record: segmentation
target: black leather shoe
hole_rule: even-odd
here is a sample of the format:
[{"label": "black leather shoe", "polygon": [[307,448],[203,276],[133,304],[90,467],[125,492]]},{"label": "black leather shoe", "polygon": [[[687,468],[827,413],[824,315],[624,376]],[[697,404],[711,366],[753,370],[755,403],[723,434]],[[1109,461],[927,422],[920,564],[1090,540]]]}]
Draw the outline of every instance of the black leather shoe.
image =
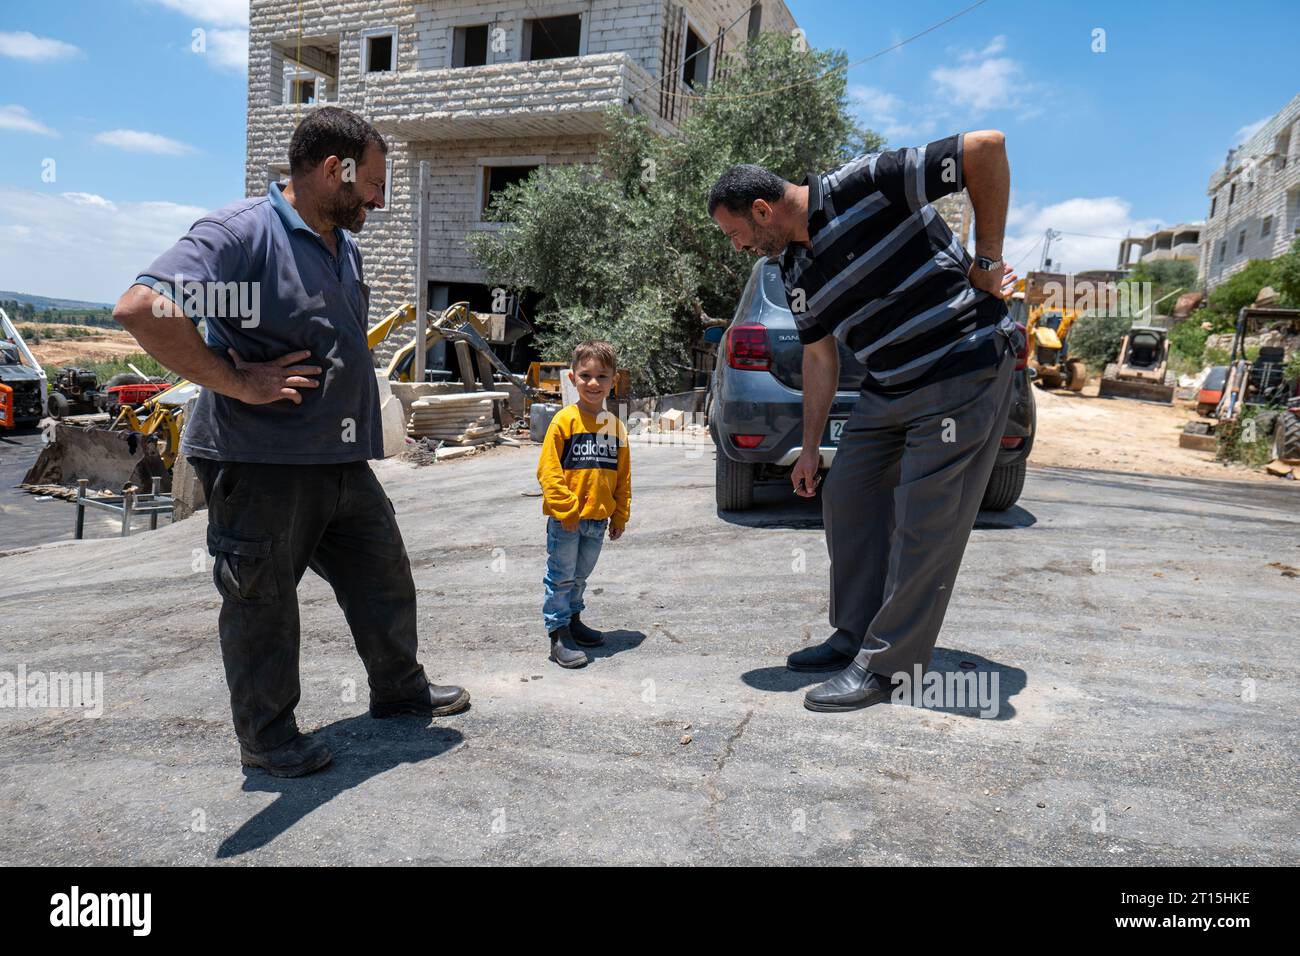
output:
[{"label": "black leather shoe", "polygon": [[551,644],[549,659],[555,662],[560,666],[566,668],[579,668],[585,666],[589,661],[588,657],[577,645],[568,625],[549,633]]},{"label": "black leather shoe", "polygon": [[381,719],[402,714],[413,714],[423,716],[442,716],[458,713],[468,708],[470,703],[470,694],[459,686],[443,686],[430,683],[425,694],[416,698],[394,701],[383,702],[371,701],[370,714],[373,718]]},{"label": "black leather shoe", "polygon": [[571,617],[569,625],[570,632],[576,644],[585,647],[600,646],[603,642],[603,634],[581,622],[580,615],[576,614]]},{"label": "black leather shoe", "polygon": [[324,743],[306,735],[299,734],[287,743],[268,751],[254,752],[240,745],[241,765],[260,768],[273,775],[283,777],[297,777],[307,775],[328,765],[332,760],[332,754]]},{"label": "black leather shoe", "polygon": [[787,658],[787,668],[793,671],[823,671],[840,670],[848,666],[854,659],[854,655],[842,653],[832,646],[833,637],[823,643],[793,652]]},{"label": "black leather shoe", "polygon": [[804,705],[807,709],[820,712],[836,712],[860,709],[888,700],[891,694],[892,682],[890,678],[868,671],[855,660],[825,683],[811,689],[805,695]]}]

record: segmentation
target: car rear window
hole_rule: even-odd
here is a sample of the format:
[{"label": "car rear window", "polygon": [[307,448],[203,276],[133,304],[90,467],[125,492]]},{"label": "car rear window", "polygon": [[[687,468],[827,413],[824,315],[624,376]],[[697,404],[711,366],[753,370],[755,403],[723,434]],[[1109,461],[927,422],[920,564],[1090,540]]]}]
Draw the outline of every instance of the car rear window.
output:
[{"label": "car rear window", "polygon": [[789,310],[789,302],[782,278],[779,266],[775,264],[763,264],[762,269],[762,289],[764,297],[771,305],[781,309]]}]

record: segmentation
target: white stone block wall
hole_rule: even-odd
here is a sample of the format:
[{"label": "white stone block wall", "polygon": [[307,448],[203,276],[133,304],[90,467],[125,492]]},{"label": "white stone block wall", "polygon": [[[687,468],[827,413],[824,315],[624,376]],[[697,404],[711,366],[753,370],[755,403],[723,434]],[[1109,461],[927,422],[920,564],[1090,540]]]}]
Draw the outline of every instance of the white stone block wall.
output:
[{"label": "white stone block wall", "polygon": [[[1270,259],[1287,252],[1300,233],[1300,94],[1235,151],[1229,168],[1221,168],[1211,177],[1207,191],[1215,213],[1207,218],[1201,237],[1199,281],[1210,290],[1246,266],[1253,259]],[[1271,216],[1271,230],[1268,236],[1262,235],[1264,221]],[[1277,154],[1278,138],[1284,139],[1285,152]],[[1245,233],[1244,247],[1237,251],[1243,229]],[[1228,203],[1235,184],[1235,197]]]},{"label": "white stone block wall", "polygon": [[[328,85],[328,102],[368,116],[370,101],[386,109],[395,95],[402,110],[427,112],[436,109],[482,111],[486,125],[456,125],[456,140],[408,140],[388,134],[392,167],[391,201],[385,211],[372,214],[360,239],[371,290],[371,323],[412,297],[415,235],[414,183],[420,158],[432,163],[434,203],[430,226],[430,280],[453,282],[483,282],[464,240],[481,226],[477,204],[480,157],[541,157],[546,164],[592,162],[598,149],[598,134],[576,131],[570,114],[594,113],[593,107],[636,89],[639,108],[666,130],[657,115],[665,0],[464,0],[301,0],[251,0],[246,189],[249,196],[265,194],[271,169],[287,167],[287,148],[294,127],[313,107],[282,103],[285,57],[275,49],[292,50],[296,44],[337,48],[337,77]],[[519,63],[523,22],[528,17],[584,13],[581,55],[625,54],[566,67],[558,62]],[[488,22],[503,27],[508,49],[487,56],[502,69],[470,68],[441,88],[428,85],[429,72],[450,68],[454,27]],[[725,50],[737,49],[747,35],[749,0],[685,0],[686,11],[707,42],[739,17],[727,36]],[[527,123],[512,115],[508,133],[490,125],[492,110],[519,102],[519,92],[473,84],[503,74],[519,76],[535,67],[541,76],[530,94]],[[396,27],[396,74],[361,74],[361,46],[366,30]],[[763,0],[762,29],[789,33],[796,25],[783,0]],[[395,340],[376,357],[390,355]]]}]

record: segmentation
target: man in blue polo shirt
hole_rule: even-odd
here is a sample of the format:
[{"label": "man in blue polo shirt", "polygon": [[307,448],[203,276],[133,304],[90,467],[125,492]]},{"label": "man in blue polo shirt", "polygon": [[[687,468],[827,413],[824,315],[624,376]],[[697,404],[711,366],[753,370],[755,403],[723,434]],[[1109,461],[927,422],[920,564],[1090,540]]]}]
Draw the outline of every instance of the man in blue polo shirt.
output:
[{"label": "man in blue polo shirt", "polygon": [[[208,503],[208,548],[214,559],[214,582],[223,599],[219,620],[220,641],[243,764],[294,777],[324,767],[332,758],[325,744],[299,733],[293,713],[299,698],[299,619],[296,586],[308,567],[332,585],[368,673],[372,716],[453,714],[469,706],[469,694],[461,688],[431,685],[417,660],[416,598],[411,569],[391,503],[366,461],[383,456],[378,390],[367,340],[368,291],[354,234],[363,228],[367,212],[383,206],[387,144],[373,127],[349,111],[325,106],[302,120],[290,141],[290,184],[272,184],[267,196],[238,202],[206,216],[140,275],[114,309],[114,316],[161,364],[203,387],[180,445],[202,482]],[[205,321],[206,341],[195,328]]]},{"label": "man in blue polo shirt", "polygon": [[[803,349],[803,443],[790,477],[797,495],[815,495],[821,440],[839,379],[838,343],[844,344],[866,368],[861,395],[843,430],[822,503],[831,562],[830,622],[835,632],[823,643],[788,655],[791,670],[839,672],[804,695],[807,709],[825,712],[854,710],[888,699],[892,675],[928,666],[968,538],[995,459],[1012,395],[1014,357],[1024,340],[1003,304],[1016,278],[1000,259],[1010,184],[1003,134],[987,130],[951,136],[920,147],[863,155],[826,173],[810,173],[798,186],[755,164],[733,166],[711,187],[707,211],[737,250],[752,251],[778,261]],[[975,214],[975,258],[956,240],[930,201],[967,188]]]}]

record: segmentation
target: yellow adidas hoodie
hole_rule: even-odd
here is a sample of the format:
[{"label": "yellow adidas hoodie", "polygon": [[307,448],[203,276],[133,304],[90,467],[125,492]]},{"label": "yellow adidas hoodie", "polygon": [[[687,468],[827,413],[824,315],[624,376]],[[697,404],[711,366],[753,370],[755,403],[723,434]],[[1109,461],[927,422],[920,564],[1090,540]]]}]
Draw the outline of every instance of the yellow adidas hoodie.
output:
[{"label": "yellow adidas hoodie", "polygon": [[614,413],[587,414],[575,403],[562,408],[552,419],[542,446],[537,475],[543,490],[543,513],[563,522],[575,519],[609,519],[612,527],[620,529],[626,526],[630,513],[630,453],[625,426]]}]

